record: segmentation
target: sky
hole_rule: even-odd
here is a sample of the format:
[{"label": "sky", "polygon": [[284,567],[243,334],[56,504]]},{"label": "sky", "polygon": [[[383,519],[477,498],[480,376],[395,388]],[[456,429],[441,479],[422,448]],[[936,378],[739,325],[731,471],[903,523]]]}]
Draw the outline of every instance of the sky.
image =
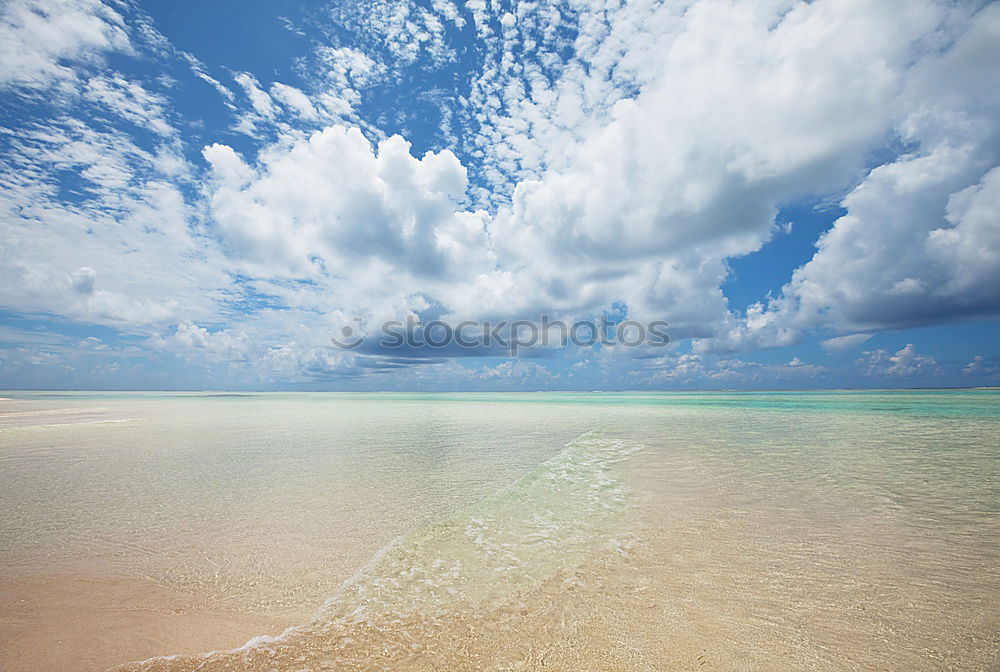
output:
[{"label": "sky", "polygon": [[[1000,385],[1000,3],[909,0],[534,2],[377,0],[373,2],[6,0],[0,14],[0,389],[556,390],[885,388]],[[527,321],[668,323],[669,343],[571,343],[519,348],[388,346],[382,324],[408,320],[419,325]],[[338,333],[361,339],[358,347],[337,345]]]}]

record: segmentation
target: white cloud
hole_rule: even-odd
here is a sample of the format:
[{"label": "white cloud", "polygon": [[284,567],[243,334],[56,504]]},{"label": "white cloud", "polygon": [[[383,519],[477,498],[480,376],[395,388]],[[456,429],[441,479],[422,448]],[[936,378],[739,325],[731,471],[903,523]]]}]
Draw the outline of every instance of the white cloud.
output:
[{"label": "white cloud", "polygon": [[[409,155],[401,139],[389,139],[374,152],[359,132],[330,128],[307,139],[284,138],[262,153],[253,169],[221,145],[205,151],[220,181],[212,194],[212,213],[235,253],[254,273],[345,280],[335,285],[342,301],[375,305],[415,291],[434,298],[455,315],[518,314],[552,311],[582,314],[624,299],[632,315],[669,318],[677,338],[696,337],[697,352],[729,352],[794,343],[803,323],[758,302],[742,316],[731,313],[720,287],[728,274],[725,258],[755,251],[775,233],[774,216],[780,202],[845,189],[861,176],[864,159],[904,119],[900,111],[922,109],[919,80],[934,81],[932,64],[908,71],[927,36],[940,27],[943,15],[934,4],[910,3],[891,8],[867,3],[739,4],[702,2],[682,14],[645,8],[651,24],[671,27],[628,60],[629,81],[642,87],[632,99],[609,93],[593,100],[612,101],[590,122],[569,116],[559,123],[588,132],[580,138],[551,137],[563,159],[539,163],[549,168],[517,186],[512,203],[490,219],[453,209],[465,188],[465,168],[449,155],[431,155],[456,178],[451,192],[415,191],[408,185],[430,169]],[[990,219],[983,213],[993,182],[987,181],[951,206],[958,232],[988,229]],[[575,45],[604,66],[593,74],[595,83],[618,62],[584,16],[592,43]],[[513,142],[525,130],[538,140],[536,121],[511,119],[501,134]],[[585,76],[574,70],[563,82],[594,94]],[[532,20],[527,14],[505,22],[504,32],[527,29]],[[906,278],[897,278],[890,288],[897,297],[915,288]],[[962,247],[940,235],[943,258]],[[389,171],[389,156],[398,157],[402,172]],[[982,282],[990,265],[965,284]],[[572,116],[579,103],[558,108]],[[478,104],[493,105],[484,92]]]},{"label": "white cloud", "polygon": [[138,126],[145,127],[158,135],[166,137],[174,135],[176,132],[165,118],[166,99],[162,96],[146,91],[141,84],[127,80],[118,73],[110,75],[100,75],[87,80],[83,90],[83,95],[85,99],[100,105],[126,120]]},{"label": "white cloud", "polygon": [[99,338],[91,336],[82,340],[78,343],[78,347],[86,349],[91,349],[100,351],[104,351],[109,349],[108,345],[102,342],[103,341]]},{"label": "white cloud", "polygon": [[821,344],[823,348],[829,351],[842,351],[854,348],[865,342],[871,338],[873,334],[859,333],[854,334],[849,334],[824,340]]},{"label": "white cloud", "polygon": [[449,20],[453,22],[457,28],[462,28],[465,24],[465,19],[461,16],[457,7],[451,0],[432,0],[432,4],[434,8],[445,20]]},{"label": "white cloud", "polygon": [[962,370],[965,375],[974,376],[995,376],[1000,373],[1000,366],[997,366],[995,362],[990,364],[983,355],[976,355]]},{"label": "white cloud", "polygon": [[177,325],[173,333],[165,337],[157,335],[151,339],[151,344],[157,348],[176,351],[184,355],[199,354],[211,362],[223,362],[246,361],[248,357],[249,339],[245,333],[225,330],[210,331],[189,321],[184,321]]},{"label": "white cloud", "polygon": [[913,344],[909,343],[891,356],[887,351],[882,349],[864,352],[862,357],[856,361],[862,368],[864,374],[868,376],[891,376],[911,378],[919,375],[930,376],[940,375],[942,371],[936,360],[932,357],[918,354]]},{"label": "white cloud", "polygon": [[649,373],[652,381],[689,381],[702,378],[706,372],[703,356],[692,353],[684,353],[675,357],[669,356],[658,358],[650,362],[642,372],[638,371],[633,372],[635,376],[644,373]]},{"label": "white cloud", "polygon": [[1000,71],[988,65],[1000,61],[1000,6],[992,5],[982,10],[950,49],[926,58],[913,70],[897,106],[897,128],[912,150],[872,171],[842,202],[848,212],[818,242],[818,251],[809,263],[798,269],[771,309],[775,321],[806,328],[823,323],[842,329],[875,329],[928,324],[968,317],[1000,314],[1000,166]]},{"label": "white cloud", "polygon": [[[724,258],[754,252],[774,234],[774,217],[781,202],[844,189],[860,177],[865,157],[891,130],[893,113],[918,41],[941,20],[935,7],[917,2],[896,6],[820,2],[808,4],[697,3],[682,14],[658,19],[675,25],[645,52],[644,86],[638,96],[613,103],[602,126],[567,117],[565,125],[590,131],[576,142],[553,137],[553,149],[563,156],[535,179],[518,183],[510,209],[500,209],[490,233],[505,268],[524,268],[503,298],[511,305],[519,304],[517,293],[551,305],[584,307],[624,298],[631,310],[668,317],[682,336],[730,335],[710,348],[735,349],[792,342],[795,330],[769,319],[762,308],[746,320],[773,323],[765,340],[756,328],[736,325],[719,288],[728,274]],[[599,288],[582,277],[582,267],[592,276],[603,274]]]},{"label": "white cloud", "polygon": [[509,381],[542,382],[554,380],[559,377],[544,366],[534,362],[517,359],[509,359],[493,367],[484,367],[474,373],[475,377],[486,381],[494,381],[498,380]]},{"label": "white cloud", "polygon": [[95,63],[108,51],[130,51],[130,44],[121,15],[111,7],[96,0],[55,0],[44,2],[29,0],[9,0],[0,11],[0,86],[41,87],[77,79],[72,63]]},{"label": "white cloud", "polygon": [[275,109],[271,98],[266,92],[261,89],[260,84],[254,76],[249,73],[244,73],[235,74],[234,79],[244,90],[255,112],[262,117],[269,118],[273,117],[275,113]]},{"label": "white cloud", "polygon": [[736,384],[756,386],[765,386],[776,383],[795,383],[805,385],[814,385],[830,372],[830,368],[805,362],[796,356],[786,364],[769,364],[735,358],[708,359],[696,353],[683,353],[678,355],[670,354],[649,361],[643,369],[630,372],[633,382],[666,383],[677,383],[689,385],[720,384]]},{"label": "white cloud", "polygon": [[386,66],[378,62],[362,51],[346,47],[338,47],[320,46],[314,54],[320,65],[318,76],[318,86],[320,93],[315,97],[328,113],[345,119],[353,116],[354,108],[361,103],[361,89],[379,79],[385,72]]},{"label": "white cloud", "polygon": [[357,373],[354,369],[354,357],[348,353],[336,351],[328,347],[316,347],[304,346],[296,342],[292,342],[286,345],[280,345],[268,348],[264,360],[270,375],[276,375],[279,380],[294,381],[327,380]]},{"label": "white cloud", "polygon": [[384,0],[366,5],[364,13],[353,13],[349,5],[335,3],[329,9],[331,18],[348,30],[358,39],[386,50],[399,67],[404,67],[424,58],[434,64],[439,64],[455,59],[455,51],[445,42],[444,25],[439,17],[416,3],[394,0]]},{"label": "white cloud", "polygon": [[[141,329],[175,318],[182,307],[190,317],[214,313],[214,300],[229,281],[211,242],[196,235],[189,225],[193,210],[187,205],[178,187],[165,181],[158,171],[163,159],[140,148],[122,131],[98,131],[79,120],[64,119],[45,125],[38,125],[12,139],[0,168],[0,253],[6,261],[0,267],[0,301],[7,309],[27,313],[48,313],[86,322]],[[60,173],[78,174],[72,199],[61,197]]]},{"label": "white cloud", "polygon": [[303,119],[311,121],[317,120],[319,116],[317,111],[308,96],[300,90],[291,86],[276,82],[271,87],[270,92],[272,97],[293,110]]},{"label": "white cloud", "polygon": [[178,51],[178,56],[186,62],[194,75],[211,86],[221,95],[228,106],[232,107],[235,96],[231,90],[207,73],[205,65],[193,55],[188,52]]},{"label": "white cloud", "polygon": [[481,215],[455,211],[455,204],[463,195],[466,183],[465,169],[450,152],[426,153],[420,160],[411,156],[409,144],[397,136],[382,141],[375,150],[358,130],[333,126],[286,145],[279,144],[260,154],[257,167],[251,168],[226,145],[212,145],[203,151],[216,179],[211,195],[211,212],[234,253],[259,275],[320,278],[327,274],[346,279],[371,274],[386,274],[378,280],[394,289],[406,284],[413,290],[412,278],[446,278],[473,264],[480,271],[488,267],[488,242]]}]

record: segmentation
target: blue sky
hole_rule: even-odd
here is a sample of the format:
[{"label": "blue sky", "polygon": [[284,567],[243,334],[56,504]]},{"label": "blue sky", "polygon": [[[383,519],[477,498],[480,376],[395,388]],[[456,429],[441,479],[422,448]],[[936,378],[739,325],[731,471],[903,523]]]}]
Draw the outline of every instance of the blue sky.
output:
[{"label": "blue sky", "polygon": [[[0,11],[0,388],[185,389],[536,390],[977,386],[1000,382],[1000,6],[982,3],[753,0],[613,3],[453,2],[125,2],[9,0]],[[513,358],[498,351],[385,347],[376,337],[385,321],[592,320],[669,321],[670,345],[528,348]],[[364,348],[340,349],[329,340],[347,324],[369,338]]]}]

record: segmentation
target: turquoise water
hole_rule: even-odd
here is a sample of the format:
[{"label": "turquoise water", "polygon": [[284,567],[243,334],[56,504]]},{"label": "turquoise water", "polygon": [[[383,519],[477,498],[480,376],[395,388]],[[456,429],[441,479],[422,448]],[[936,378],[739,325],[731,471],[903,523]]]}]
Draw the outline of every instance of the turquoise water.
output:
[{"label": "turquoise water", "polygon": [[71,401],[83,399],[93,401],[125,401],[139,399],[218,399],[255,401],[301,399],[408,401],[418,403],[436,401],[555,404],[697,406],[741,409],[742,408],[775,411],[786,410],[856,413],[899,413],[919,415],[1000,418],[1000,389],[919,389],[915,390],[832,390],[709,392],[548,392],[522,393],[342,393],[188,392],[58,392],[14,391],[0,392],[2,396],[20,400]]},{"label": "turquoise water", "polygon": [[[642,597],[614,608],[639,645],[683,661],[691,628],[664,615],[652,631],[641,615],[667,606],[706,627],[723,612],[729,620],[714,637],[733,662],[748,654],[735,648],[749,632],[768,642],[767,650],[812,661],[761,669],[857,669],[864,659],[859,643],[873,632],[892,632],[878,658],[885,669],[981,669],[996,655],[1000,591],[1000,392],[989,390],[911,390],[901,391],[448,394],[242,393],[0,393],[0,452],[1,560],[8,571],[91,567],[123,577],[141,577],[183,595],[190,608],[283,614],[299,626],[278,640],[259,640],[238,654],[221,652],[205,659],[159,658],[141,669],[291,670],[365,667],[371,633],[447,650],[462,614],[519,599],[516,618],[531,617],[534,604],[561,604],[562,593],[532,595],[566,572],[580,572],[598,557],[619,558],[649,585]],[[885,599],[857,612],[862,588]],[[168,641],[135,655],[135,659],[171,653]],[[609,579],[598,571],[581,585],[594,590]],[[674,557],[684,559],[668,574],[651,569]],[[601,617],[589,610],[574,617],[597,627]],[[443,663],[430,657],[412,669],[433,669]],[[804,614],[827,612],[822,628]],[[977,618],[971,630],[956,625]]]}]

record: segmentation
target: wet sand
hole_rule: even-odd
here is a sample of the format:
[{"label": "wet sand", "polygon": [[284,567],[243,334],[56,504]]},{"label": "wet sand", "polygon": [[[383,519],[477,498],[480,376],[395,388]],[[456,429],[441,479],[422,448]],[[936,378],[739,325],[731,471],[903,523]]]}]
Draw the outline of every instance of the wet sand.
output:
[{"label": "wet sand", "polygon": [[99,571],[67,571],[57,573],[3,568],[0,572],[0,603],[5,605],[0,620],[0,670],[7,672],[102,672],[125,661],[172,653],[196,653],[213,649],[240,646],[252,636],[263,634],[278,635],[286,626],[308,620],[309,614],[291,612],[282,614],[252,613],[193,607],[190,595],[129,576],[115,577]]}]

